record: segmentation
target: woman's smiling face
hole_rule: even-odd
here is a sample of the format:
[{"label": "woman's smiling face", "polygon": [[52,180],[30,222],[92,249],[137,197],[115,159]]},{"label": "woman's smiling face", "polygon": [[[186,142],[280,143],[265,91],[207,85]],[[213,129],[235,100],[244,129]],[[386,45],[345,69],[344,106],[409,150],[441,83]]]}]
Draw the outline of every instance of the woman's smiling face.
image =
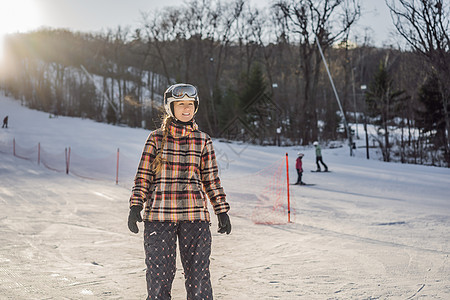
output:
[{"label": "woman's smiling face", "polygon": [[195,106],[194,101],[187,100],[183,100],[181,101],[177,101],[173,102],[174,104],[174,112],[175,118],[182,122],[189,122],[194,116]]}]

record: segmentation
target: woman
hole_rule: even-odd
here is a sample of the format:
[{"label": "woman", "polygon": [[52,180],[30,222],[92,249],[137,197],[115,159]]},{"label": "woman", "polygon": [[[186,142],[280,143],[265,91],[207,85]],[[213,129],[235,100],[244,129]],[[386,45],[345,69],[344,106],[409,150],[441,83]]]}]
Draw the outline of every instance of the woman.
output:
[{"label": "woman", "polygon": [[144,222],[144,243],[147,269],[146,274],[148,299],[170,299],[172,284],[176,269],[176,242],[178,237],[180,249],[180,256],[184,270],[187,299],[213,299],[209,268],[211,248],[210,218],[207,206],[207,197],[209,198],[219,222],[219,233],[231,233],[231,224],[228,216],[229,206],[218,176],[218,169],[211,138],[205,133],[199,131],[194,119],[199,103],[197,89],[189,84],[177,84],[169,87],[164,94],[164,107],[167,114],[160,128],[150,133],[143,150],[130,200],[130,211],[128,219],[128,228],[135,233],[139,231],[136,222],[142,222],[141,211],[145,205],[143,218]]}]

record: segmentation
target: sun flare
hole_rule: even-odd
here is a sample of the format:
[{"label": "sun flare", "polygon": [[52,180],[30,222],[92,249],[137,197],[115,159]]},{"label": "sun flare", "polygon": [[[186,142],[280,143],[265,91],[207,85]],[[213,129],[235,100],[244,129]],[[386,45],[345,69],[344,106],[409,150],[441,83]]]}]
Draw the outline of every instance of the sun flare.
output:
[{"label": "sun flare", "polygon": [[0,3],[0,61],[3,60],[4,40],[5,35],[8,34],[33,30],[39,27],[41,23],[39,8],[36,0],[2,0]]}]

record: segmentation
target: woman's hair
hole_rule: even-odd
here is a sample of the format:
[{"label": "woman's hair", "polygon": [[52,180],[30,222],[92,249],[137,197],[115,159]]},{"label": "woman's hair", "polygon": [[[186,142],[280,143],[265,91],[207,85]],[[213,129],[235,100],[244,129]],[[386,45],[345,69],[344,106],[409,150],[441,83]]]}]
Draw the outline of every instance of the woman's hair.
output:
[{"label": "woman's hair", "polygon": [[169,124],[172,122],[173,118],[167,114],[166,113],[163,117],[163,122],[162,120],[161,128],[163,132],[163,137],[162,139],[160,148],[152,164],[152,168],[155,173],[157,174],[161,172],[163,163],[167,160],[162,157],[164,147],[169,133]]}]

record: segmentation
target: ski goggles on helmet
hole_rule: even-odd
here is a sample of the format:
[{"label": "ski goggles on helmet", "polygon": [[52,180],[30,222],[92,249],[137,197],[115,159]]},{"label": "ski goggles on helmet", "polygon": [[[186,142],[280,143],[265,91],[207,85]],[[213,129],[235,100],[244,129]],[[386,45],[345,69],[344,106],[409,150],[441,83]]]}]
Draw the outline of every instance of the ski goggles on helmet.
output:
[{"label": "ski goggles on helmet", "polygon": [[171,89],[167,91],[166,90],[165,97],[166,99],[171,98],[180,99],[184,97],[184,96],[188,96],[190,98],[197,99],[197,90],[194,86],[187,84],[183,84],[181,85],[176,85]]}]

